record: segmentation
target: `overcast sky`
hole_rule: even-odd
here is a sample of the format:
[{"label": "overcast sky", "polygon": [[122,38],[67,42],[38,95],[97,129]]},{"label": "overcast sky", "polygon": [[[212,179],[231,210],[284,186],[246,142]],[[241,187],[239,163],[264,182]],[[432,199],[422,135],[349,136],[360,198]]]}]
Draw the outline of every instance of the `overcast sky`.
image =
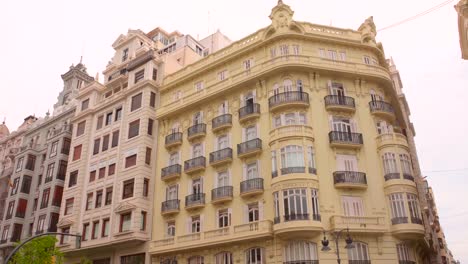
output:
[{"label": "overcast sky", "polygon": [[[177,1],[93,1],[89,0],[73,1],[32,1],[16,0],[2,2],[0,10],[0,31],[3,36],[0,42],[0,118],[6,117],[10,130],[16,129],[27,115],[44,116],[48,109],[52,109],[62,85],[60,75],[66,72],[72,63],[77,64],[82,54],[90,75],[94,77],[97,72],[101,73],[114,53],[111,45],[120,34],[125,34],[128,29],[141,29],[146,32],[159,26],[169,31],[177,30],[184,34],[202,38],[218,28],[234,41],[270,24],[268,16],[277,0],[249,0],[221,1],[217,0]],[[468,62],[461,59],[456,13],[453,7],[455,2],[418,19],[378,33],[377,39],[383,43],[386,55],[394,58],[400,72],[417,133],[416,138],[421,167],[434,189],[442,223],[449,245],[455,256],[463,262],[468,262],[468,183],[468,136]],[[377,28],[382,28],[438,5],[443,0],[395,0],[391,1],[357,0],[350,1],[332,0],[323,1],[283,0],[295,11],[294,20],[355,29],[368,17],[372,15]]]}]

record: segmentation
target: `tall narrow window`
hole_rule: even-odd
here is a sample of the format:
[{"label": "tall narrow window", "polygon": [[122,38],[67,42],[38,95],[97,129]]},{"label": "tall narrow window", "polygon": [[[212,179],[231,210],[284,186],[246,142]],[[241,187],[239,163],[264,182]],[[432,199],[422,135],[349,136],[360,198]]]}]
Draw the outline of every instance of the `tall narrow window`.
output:
[{"label": "tall narrow window", "polygon": [[89,223],[84,223],[83,226],[82,237],[82,241],[86,241],[88,240],[90,236],[89,237],[90,232]]},{"label": "tall narrow window", "polygon": [[70,173],[69,178],[69,182],[68,186],[69,188],[75,186],[77,183],[78,174],[78,170],[71,172]]},{"label": "tall narrow window", "polygon": [[128,213],[121,214],[120,220],[120,224],[119,231],[122,232],[129,231],[131,227],[131,213],[132,212]]},{"label": "tall narrow window", "polygon": [[403,175],[406,178],[413,178],[412,175],[413,174],[412,172],[411,163],[409,155],[405,154],[400,154],[400,162],[402,167]]},{"label": "tall narrow window", "polygon": [[72,213],[74,202],[74,198],[69,198],[68,200],[67,198],[65,202],[64,215],[68,215]]},{"label": "tall narrow window", "polygon": [[72,160],[73,161],[79,160],[81,157],[82,145],[77,145],[79,146],[75,146],[74,149]]},{"label": "tall narrow window", "polygon": [[169,237],[174,237],[176,232],[175,222],[174,221],[170,221],[166,223],[166,236]]},{"label": "tall narrow window", "polygon": [[76,137],[81,136],[83,134],[84,134],[85,129],[86,121],[81,121],[83,122],[78,123],[76,133]]},{"label": "tall narrow window", "polygon": [[58,169],[56,178],[61,180],[65,180],[67,167],[67,161],[61,160],[59,162],[59,169]]},{"label": "tall narrow window", "polygon": [[420,208],[417,196],[414,194],[412,194],[408,193],[407,195],[409,211],[410,212],[411,222],[417,224],[422,224],[421,216],[419,207]]},{"label": "tall narrow window", "polygon": [[102,151],[104,151],[108,150],[109,146],[109,143],[110,135],[108,134],[103,137],[102,147]]},{"label": "tall narrow window", "polygon": [[147,212],[143,211],[141,211],[141,216],[140,229],[141,231],[145,231],[146,229],[147,216]]},{"label": "tall narrow window", "polygon": [[144,79],[144,69],[141,70],[135,73],[135,77],[134,82],[135,84]]},{"label": "tall narrow window", "polygon": [[274,218],[274,222],[275,224],[280,222],[280,216],[279,199],[279,194],[278,192],[274,192],[273,194],[274,198],[274,213],[275,217]]},{"label": "tall narrow window", "polygon": [[43,192],[42,197],[41,204],[40,208],[42,209],[47,207],[48,205],[50,194],[50,188],[46,188],[48,189],[44,189]]},{"label": "tall narrow window", "polygon": [[271,165],[272,177],[276,177],[277,175],[277,166],[276,151],[274,150],[272,151],[271,152]]},{"label": "tall narrow window", "polygon": [[98,190],[96,193],[95,209],[96,208],[100,208],[102,206],[103,190]]},{"label": "tall narrow window", "polygon": [[112,204],[113,187],[108,187],[107,189],[106,187],[105,203],[105,205],[109,205]]},{"label": "tall narrow window", "polygon": [[99,230],[99,221],[94,221],[92,227],[92,234],[91,239],[96,239],[98,238]]},{"label": "tall narrow window", "polygon": [[368,261],[370,260],[368,252],[368,248],[367,244],[360,242],[354,242],[354,247],[348,249],[348,259],[357,263],[361,262]]},{"label": "tall narrow window", "polygon": [[364,209],[361,197],[349,196],[342,196],[342,203],[344,215],[347,216],[353,217],[360,216],[364,216]]},{"label": "tall narrow window", "polygon": [[143,182],[143,197],[148,197],[149,189],[149,179],[145,178]]},{"label": "tall narrow window", "polygon": [[316,174],[315,159],[314,150],[312,146],[308,146],[307,149],[307,157],[308,167],[309,173],[314,174]]},{"label": "tall narrow window", "polygon": [[116,109],[115,112],[115,121],[119,121],[121,119],[122,115],[122,107],[120,107]]},{"label": "tall narrow window", "polygon": [[149,102],[150,107],[155,107],[156,94],[154,92],[150,92],[150,104]]},{"label": "tall narrow window", "polygon": [[148,147],[146,147],[145,159],[145,163],[148,165],[152,164],[151,163],[151,155],[152,149]]},{"label": "tall narrow window", "polygon": [[319,204],[318,189],[311,189],[312,207],[312,219],[316,221],[320,221],[321,219],[319,208]]},{"label": "tall narrow window", "polygon": [[247,209],[248,207],[248,222],[255,222],[260,220],[260,218],[259,203],[257,202],[255,203],[248,204]]},{"label": "tall narrow window", "polygon": [[290,145],[289,145],[282,148],[281,149],[282,174],[290,173],[295,172],[304,172],[304,155],[302,146]]},{"label": "tall narrow window", "polygon": [[130,110],[131,112],[135,110],[140,108],[141,107],[142,99],[142,93],[140,93],[136,95],[131,98],[131,105]]},{"label": "tall narrow window", "polygon": [[67,155],[69,155],[71,143],[71,140],[69,138],[65,138],[64,137],[62,146],[61,151],[61,153]]},{"label": "tall narrow window", "polygon": [[309,219],[307,200],[306,189],[289,189],[283,191],[285,221],[304,220]]},{"label": "tall narrow window", "polygon": [[130,179],[123,182],[123,188],[122,199],[124,199],[128,198],[133,197],[134,187],[134,179]]},{"label": "tall narrow window", "polygon": [[405,204],[404,198],[404,194],[402,193],[394,193],[389,195],[390,206],[391,210],[392,220],[391,218],[392,224],[397,224],[406,223],[408,222]]},{"label": "tall narrow window", "polygon": [[129,139],[139,135],[139,133],[140,119],[133,121],[129,124],[128,137]]},{"label": "tall narrow window", "polygon": [[81,104],[81,111],[83,111],[87,109],[88,109],[89,105],[89,98],[84,100],[83,100]]},{"label": "tall narrow window", "polygon": [[105,116],[101,115],[99,117],[98,115],[96,129],[98,129],[102,128],[103,124],[103,121],[104,117]]},{"label": "tall narrow window", "polygon": [[263,248],[250,248],[252,249],[248,249],[245,253],[245,259],[246,259],[245,263],[248,264],[262,264],[264,263],[263,258]]},{"label": "tall narrow window", "polygon": [[106,126],[111,124],[112,122],[112,117],[113,113],[111,112],[106,114],[106,119],[105,124]]},{"label": "tall narrow window", "polygon": [[93,199],[93,194],[92,192],[87,194],[86,203],[86,208],[84,209],[88,210],[92,209]]},{"label": "tall narrow window", "polygon": [[199,233],[201,231],[201,227],[200,216],[192,216],[191,219],[191,233]]},{"label": "tall narrow window", "polygon": [[102,231],[101,236],[104,237],[108,237],[109,235],[109,229],[110,223],[108,218],[104,219],[103,218],[102,225]]},{"label": "tall narrow window", "polygon": [[154,121],[153,119],[148,119],[148,123],[147,132],[148,135],[153,135],[153,131]]},{"label": "tall narrow window", "polygon": [[221,228],[230,226],[230,214],[228,209],[218,210],[218,227]]},{"label": "tall narrow window", "polygon": [[384,174],[385,180],[396,179],[400,178],[400,177],[397,166],[395,155],[394,153],[386,152],[382,157],[383,162]]},{"label": "tall narrow window", "polygon": [[300,241],[290,241],[284,248],[284,263],[313,263],[318,260],[317,248],[316,244],[312,242]]},{"label": "tall narrow window", "polygon": [[112,141],[111,146],[112,148],[118,146],[119,138],[119,130],[115,131],[112,134]]},{"label": "tall narrow window", "polygon": [[415,263],[414,258],[413,252],[410,247],[405,244],[401,243],[403,244],[398,244],[396,245],[397,249],[398,259],[400,262],[401,263]]}]

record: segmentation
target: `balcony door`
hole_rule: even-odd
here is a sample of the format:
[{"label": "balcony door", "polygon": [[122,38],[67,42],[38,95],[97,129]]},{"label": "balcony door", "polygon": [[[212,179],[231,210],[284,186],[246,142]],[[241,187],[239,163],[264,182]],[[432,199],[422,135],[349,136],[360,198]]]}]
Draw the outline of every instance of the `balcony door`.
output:
[{"label": "balcony door", "polygon": [[179,164],[179,152],[174,152],[176,153],[172,153],[170,156],[169,162],[169,166]]},{"label": "balcony door", "polygon": [[284,87],[284,92],[286,93],[294,91],[293,90],[293,82],[291,80],[287,79],[285,81],[284,79],[283,85],[284,85],[283,89]]},{"label": "balcony door", "polygon": [[246,180],[250,180],[253,179],[258,178],[258,171],[257,162],[252,162],[254,163],[247,164],[246,169]]},{"label": "balcony door", "polygon": [[178,196],[178,185],[171,185],[173,186],[168,186],[166,189],[166,201],[172,200],[176,200]]},{"label": "balcony door", "polygon": [[203,188],[202,182],[202,178],[197,178],[199,179],[194,179],[192,182],[192,187],[191,185],[192,193],[193,194],[199,194],[203,193],[202,187]]},{"label": "balcony door", "polygon": [[332,125],[333,131],[336,131],[348,133],[354,132],[353,131],[351,124],[351,119],[333,117],[333,120]]},{"label": "balcony door", "polygon": [[340,83],[338,83],[332,82],[330,86],[330,94],[333,95],[341,97],[344,97],[345,95],[345,93],[343,85]]},{"label": "balcony door", "polygon": [[361,197],[347,196],[342,196],[342,200],[343,212],[345,216],[354,217],[360,217],[364,216],[364,210],[363,206],[362,199]]},{"label": "balcony door", "polygon": [[202,116],[202,112],[198,112],[194,114],[193,119],[193,125],[201,124],[202,122],[203,117]]},{"label": "balcony door", "polygon": [[251,92],[250,92],[246,95],[245,100],[245,106],[253,109],[252,110],[253,112],[254,96],[252,92]]},{"label": "balcony door", "polygon": [[253,140],[253,139],[257,138],[257,130],[256,126],[250,126],[245,129],[246,141]]},{"label": "balcony door", "polygon": [[337,155],[337,167],[338,171],[350,171],[354,172],[359,170],[356,169],[358,168],[357,163],[357,157],[354,155]]},{"label": "balcony door", "polygon": [[382,98],[384,97],[375,92],[376,91],[372,89],[370,90],[371,100],[374,102],[379,101],[383,101],[384,99]]},{"label": "balcony door", "polygon": [[225,172],[220,172],[217,174],[217,178],[216,180],[217,186],[215,187],[223,187],[231,185],[229,184],[230,180],[229,179],[229,175],[227,171],[223,171]]},{"label": "balcony door", "polygon": [[203,148],[201,144],[195,144],[194,146],[193,144],[192,154],[192,158],[196,158],[202,156],[203,156]]}]

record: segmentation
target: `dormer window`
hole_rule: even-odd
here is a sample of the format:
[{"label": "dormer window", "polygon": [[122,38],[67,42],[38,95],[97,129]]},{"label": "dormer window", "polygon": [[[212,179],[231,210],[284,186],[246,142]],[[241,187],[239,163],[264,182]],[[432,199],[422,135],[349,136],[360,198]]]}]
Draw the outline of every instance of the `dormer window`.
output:
[{"label": "dormer window", "polygon": [[123,51],[122,56],[122,62],[126,61],[128,58],[129,49],[127,48],[126,47]]}]

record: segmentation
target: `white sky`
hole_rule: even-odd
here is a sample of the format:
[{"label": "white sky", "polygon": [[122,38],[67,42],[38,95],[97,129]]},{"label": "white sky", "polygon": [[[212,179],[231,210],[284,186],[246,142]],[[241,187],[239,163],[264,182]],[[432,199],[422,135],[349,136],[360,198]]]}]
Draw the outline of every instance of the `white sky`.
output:
[{"label": "white sky", "polygon": [[[66,72],[72,63],[77,64],[82,54],[89,74],[94,77],[97,72],[102,72],[113,53],[111,45],[118,36],[130,29],[141,29],[146,32],[158,26],[170,31],[177,30],[184,34],[203,37],[218,28],[234,41],[270,24],[268,16],[277,0],[247,0],[225,1],[208,0],[188,1],[121,1],[93,1],[89,0],[73,1],[33,1],[17,0],[2,2],[0,10],[0,31],[3,37],[0,43],[0,118],[7,117],[7,124],[11,130],[16,129],[27,115],[43,116],[48,109],[52,109],[62,85],[60,75]],[[468,262],[468,211],[467,198],[468,156],[465,151],[468,147],[468,118],[465,114],[468,100],[468,61],[461,60],[456,12],[453,7],[455,1],[441,9],[413,21],[378,33],[377,39],[383,43],[387,57],[393,56],[401,75],[417,133],[416,137],[421,167],[435,191],[440,217],[449,245],[455,256],[463,262]],[[295,12],[295,20],[355,29],[368,17],[372,15],[378,29],[421,12],[442,2],[441,0],[396,0],[390,1],[358,0],[348,1],[332,0],[322,1],[284,0]],[[462,169],[457,171],[434,172],[432,171]]]}]

